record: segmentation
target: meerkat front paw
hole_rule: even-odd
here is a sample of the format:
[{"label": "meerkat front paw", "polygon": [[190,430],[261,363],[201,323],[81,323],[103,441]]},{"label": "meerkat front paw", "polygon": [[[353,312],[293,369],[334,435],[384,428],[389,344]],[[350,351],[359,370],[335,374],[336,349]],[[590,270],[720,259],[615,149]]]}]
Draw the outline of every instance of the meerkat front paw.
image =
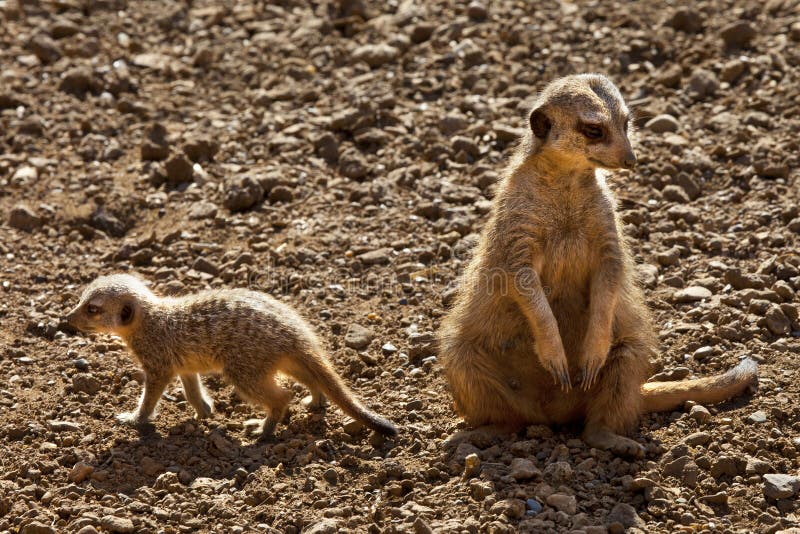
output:
[{"label": "meerkat front paw", "polygon": [[563,347],[560,342],[552,346],[542,347],[537,350],[540,363],[552,376],[556,384],[559,385],[563,392],[568,392],[571,388],[571,384],[569,375],[568,362]]},{"label": "meerkat front paw", "polygon": [[597,379],[600,371],[605,365],[611,346],[611,342],[609,337],[596,337],[593,339],[589,339],[585,345],[582,357],[582,374],[580,387],[585,391],[589,390],[593,386]]}]

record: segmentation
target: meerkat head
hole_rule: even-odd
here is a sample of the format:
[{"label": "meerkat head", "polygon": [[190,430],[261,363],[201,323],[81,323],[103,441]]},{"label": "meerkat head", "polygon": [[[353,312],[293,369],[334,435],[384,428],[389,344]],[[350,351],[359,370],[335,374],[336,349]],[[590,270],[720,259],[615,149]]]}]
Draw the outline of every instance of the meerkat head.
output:
[{"label": "meerkat head", "polygon": [[67,323],[80,331],[116,334],[122,337],[134,329],[141,317],[143,306],[152,301],[155,297],[142,280],[133,276],[124,274],[99,277],[88,286],[82,293],[79,304],[66,316]]},{"label": "meerkat head", "polygon": [[582,74],[561,78],[549,84],[539,96],[529,116],[533,153],[544,156],[567,168],[634,168],[636,160],[628,135],[630,113],[617,87],[607,77],[597,74]]}]

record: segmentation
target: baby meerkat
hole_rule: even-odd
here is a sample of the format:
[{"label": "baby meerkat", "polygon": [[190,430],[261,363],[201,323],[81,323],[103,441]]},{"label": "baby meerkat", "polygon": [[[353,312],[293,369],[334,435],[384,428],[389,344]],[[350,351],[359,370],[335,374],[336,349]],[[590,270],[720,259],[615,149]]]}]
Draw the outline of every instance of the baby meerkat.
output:
[{"label": "baby meerkat", "polygon": [[324,406],[326,395],[346,413],[377,432],[387,435],[397,435],[397,429],[392,423],[367,409],[356,399],[332,367],[314,330],[295,310],[265,294],[245,289],[211,290],[177,298],[162,298],[153,293],[139,278],[124,274],[99,277],[85,289],[78,305],[66,318],[77,330],[114,334],[122,338],[143,369],[145,376],[144,390],[137,411],[118,415],[120,422],[136,425],[145,423],[150,419],[164,390],[176,376],[180,377],[186,398],[201,419],[213,412],[213,403],[201,383],[199,373],[222,372],[243,398],[269,410],[262,426],[261,437],[268,438],[284,415],[293,393],[276,383],[276,373],[289,375],[309,388],[311,393],[305,404],[312,408]]},{"label": "baby meerkat", "polygon": [[590,446],[632,456],[643,456],[644,447],[623,435],[633,429],[642,413],[675,409],[688,400],[714,404],[742,392],[756,381],[756,363],[749,359],[722,375],[695,380],[645,383],[658,343],[616,211],[616,201],[605,181],[606,169],[633,168],[637,162],[628,137],[629,111],[618,89],[603,75],[589,74],[564,77],[548,85],[538,98],[529,117],[529,128],[497,189],[489,220],[457,291],[456,298],[439,331],[439,350],[457,409],[468,424],[513,427],[531,424],[585,423],[583,438]]}]

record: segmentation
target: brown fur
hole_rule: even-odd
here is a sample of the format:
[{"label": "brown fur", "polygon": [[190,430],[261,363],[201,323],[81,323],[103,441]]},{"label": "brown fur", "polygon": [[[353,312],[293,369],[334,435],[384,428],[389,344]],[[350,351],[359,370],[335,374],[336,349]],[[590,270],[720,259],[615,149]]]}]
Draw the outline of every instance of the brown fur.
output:
[{"label": "brown fur", "polygon": [[276,373],[288,374],[311,390],[309,405],[315,408],[324,404],[326,395],[348,414],[372,429],[387,435],[395,435],[398,431],[389,421],[368,410],[356,400],[332,367],[314,331],[293,309],[263,293],[241,289],[208,291],[177,298],[162,298],[151,292],[141,280],[129,275],[112,275],[98,278],[84,290],[80,303],[68,316],[68,321],[78,330],[116,334],[123,339],[144,370],[145,386],[137,411],[118,415],[120,421],[130,424],[142,424],[150,419],[165,388],[178,375],[181,379],[186,397],[200,418],[211,415],[213,404],[201,383],[198,373],[220,372],[229,380],[244,399],[268,409],[269,416],[262,425],[262,437],[268,437],[283,417],[292,394],[275,381]]},{"label": "brown fur", "polygon": [[[443,321],[439,334],[440,352],[457,410],[469,425],[501,425],[514,426],[585,421],[584,440],[592,446],[627,455],[642,456],[643,446],[621,435],[633,429],[643,411],[672,408],[689,399],[717,402],[741,391],[756,376],[753,365],[731,375],[673,384],[644,384],[650,372],[649,359],[656,354],[657,341],[643,295],[635,280],[634,265],[616,213],[616,200],[605,184],[605,169],[634,166],[635,160],[627,134],[628,110],[617,88],[600,74],[563,77],[549,85],[539,97],[530,116],[530,126],[497,190],[489,220],[459,288],[454,306]],[[602,139],[591,138],[600,129]]]}]

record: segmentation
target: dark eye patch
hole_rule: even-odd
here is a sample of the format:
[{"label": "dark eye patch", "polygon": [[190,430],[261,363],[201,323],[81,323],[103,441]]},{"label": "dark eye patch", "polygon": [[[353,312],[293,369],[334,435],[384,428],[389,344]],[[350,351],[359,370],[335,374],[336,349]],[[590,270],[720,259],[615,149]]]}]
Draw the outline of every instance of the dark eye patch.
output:
[{"label": "dark eye patch", "polygon": [[97,305],[90,304],[86,306],[86,312],[90,315],[96,315],[100,313],[100,309]]},{"label": "dark eye patch", "polygon": [[602,125],[586,123],[584,123],[579,126],[579,131],[588,139],[597,141],[602,140],[605,136],[605,129]]}]

